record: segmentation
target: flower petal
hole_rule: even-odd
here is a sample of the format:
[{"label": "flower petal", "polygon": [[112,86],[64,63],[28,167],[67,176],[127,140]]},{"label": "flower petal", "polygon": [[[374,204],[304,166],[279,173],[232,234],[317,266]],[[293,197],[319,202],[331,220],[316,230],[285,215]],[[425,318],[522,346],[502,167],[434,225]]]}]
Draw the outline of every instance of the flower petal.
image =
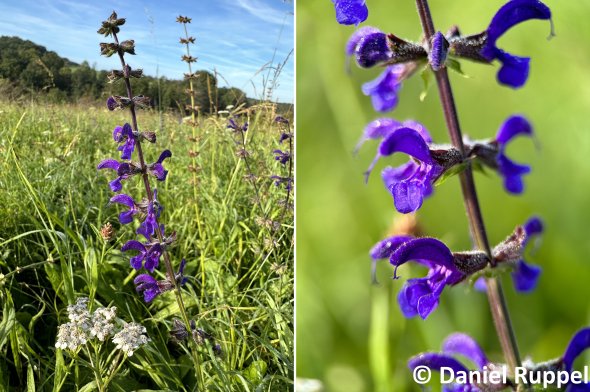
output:
[{"label": "flower petal", "polygon": [[524,175],[530,173],[531,169],[528,165],[524,165],[518,164],[511,160],[501,151],[497,156],[497,160],[499,172],[504,178],[504,186],[507,191],[514,194],[519,194],[523,192],[524,188],[522,177]]},{"label": "flower petal", "polygon": [[502,64],[502,65],[497,74],[497,78],[500,83],[514,88],[520,88],[525,84],[528,78],[530,66],[530,58],[512,55],[497,48],[496,57]]},{"label": "flower petal", "polygon": [[117,194],[111,198],[109,202],[111,203],[115,203],[122,204],[130,208],[131,209],[135,208],[135,203],[132,197],[126,194]]},{"label": "flower petal", "polygon": [[372,247],[369,253],[372,259],[376,260],[381,259],[389,258],[394,251],[402,244],[412,239],[412,236],[397,235],[396,236],[392,236],[380,241]]},{"label": "flower petal", "polygon": [[334,4],[336,13],[336,19],[338,23],[345,25],[357,25],[361,23],[367,19],[368,15],[368,9],[365,3],[365,0],[331,0]]},{"label": "flower petal", "polygon": [[386,156],[391,155],[397,152],[403,152],[421,161],[429,164],[433,163],[430,153],[429,147],[420,134],[415,130],[407,127],[403,127],[397,129],[386,137],[379,146],[379,154],[382,156]]},{"label": "flower petal", "polygon": [[368,34],[360,39],[355,49],[355,55],[358,65],[364,68],[368,68],[388,60],[394,55],[388,44],[387,35],[381,32],[375,32],[377,33]]},{"label": "flower petal", "polygon": [[494,46],[499,37],[512,27],[527,20],[536,19],[546,20],[551,18],[551,10],[544,4],[537,0],[511,0],[499,9],[492,19],[487,30],[487,46]]},{"label": "flower petal", "polygon": [[369,26],[363,26],[355,31],[351,36],[347,42],[345,49],[345,53],[349,56],[353,55],[358,44],[364,37],[370,34],[375,33],[380,33],[381,31],[375,27]]},{"label": "flower petal", "polygon": [[390,256],[390,263],[396,266],[400,266],[406,262],[413,260],[427,260],[433,265],[438,265],[443,266],[453,271],[457,271],[453,263],[453,255],[447,246],[440,241],[434,238],[424,237],[426,238],[419,238],[408,241],[399,246],[397,250]]},{"label": "flower petal", "polygon": [[508,118],[501,126],[496,136],[496,141],[501,145],[505,145],[516,136],[520,135],[533,136],[533,130],[531,125],[525,117],[517,115]]},{"label": "flower petal", "polygon": [[363,84],[362,89],[363,93],[371,98],[374,109],[378,112],[386,112],[396,108],[398,101],[398,92],[401,87],[401,76],[404,69],[404,65],[393,65],[388,67],[374,80]]},{"label": "flower petal", "polygon": [[470,359],[477,365],[479,369],[484,369],[482,368],[490,362],[481,348],[475,340],[466,334],[460,333],[454,333],[445,339],[442,349],[445,354],[460,354]]},{"label": "flower petal", "polygon": [[357,152],[360,148],[364,142],[370,139],[375,139],[384,138],[396,129],[403,125],[398,121],[390,118],[380,118],[370,122],[364,129],[363,135],[357,144],[354,151]]},{"label": "flower petal", "polygon": [[107,159],[102,161],[97,165],[97,169],[105,169],[118,170],[120,165],[120,164],[117,160],[111,159]]},{"label": "flower petal", "polygon": [[536,286],[540,275],[542,270],[540,267],[526,263],[522,260],[517,262],[514,270],[511,273],[515,289],[520,292],[529,292],[533,290]]},{"label": "flower petal", "polygon": [[570,372],[573,366],[575,359],[583,352],[590,347],[590,328],[584,328],[577,332],[570,341],[566,350],[563,357],[563,362],[565,366],[566,371]]}]

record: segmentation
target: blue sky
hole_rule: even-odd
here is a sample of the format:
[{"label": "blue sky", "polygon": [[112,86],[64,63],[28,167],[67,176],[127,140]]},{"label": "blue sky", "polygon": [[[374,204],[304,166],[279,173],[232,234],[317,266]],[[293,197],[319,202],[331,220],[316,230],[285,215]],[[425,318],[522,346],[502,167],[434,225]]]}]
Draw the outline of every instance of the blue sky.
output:
[{"label": "blue sky", "polygon": [[[78,63],[85,60],[99,69],[112,69],[118,65],[114,59],[100,56],[99,42],[110,42],[107,38],[96,33],[102,21],[114,10],[127,20],[119,36],[120,40],[135,39],[137,56],[130,56],[129,62],[132,67],[143,68],[145,73],[155,76],[156,72],[171,79],[181,79],[187,68],[180,58],[184,52],[184,46],[179,44],[179,37],[184,36],[182,25],[175,22],[177,15],[192,17],[192,23],[188,25],[189,35],[196,37],[196,44],[191,47],[191,54],[199,58],[195,69],[216,70],[224,77],[219,79],[219,86],[230,85],[244,90],[248,96],[258,98],[262,95],[263,77],[267,77],[268,71],[258,72],[266,65],[270,65],[275,51],[273,65],[283,63],[294,46],[294,1],[276,0],[154,0],[142,1],[136,0],[116,1],[112,0],[92,1],[70,0],[2,0],[0,4],[0,35],[18,36],[30,40]],[[272,97],[282,102],[294,103],[294,59],[292,53],[279,77],[279,85]]]}]

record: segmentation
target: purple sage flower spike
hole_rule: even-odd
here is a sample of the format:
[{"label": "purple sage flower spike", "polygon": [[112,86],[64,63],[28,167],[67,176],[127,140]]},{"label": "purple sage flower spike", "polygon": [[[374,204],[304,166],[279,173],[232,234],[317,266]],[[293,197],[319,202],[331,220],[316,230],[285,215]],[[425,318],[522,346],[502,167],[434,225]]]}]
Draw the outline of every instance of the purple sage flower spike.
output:
[{"label": "purple sage flower spike", "polygon": [[334,5],[336,13],[336,19],[338,23],[345,25],[358,25],[366,20],[368,16],[368,9],[365,3],[365,0],[331,0]]},{"label": "purple sage flower spike", "polygon": [[511,116],[501,126],[496,136],[496,142],[498,143],[499,151],[496,160],[500,174],[504,177],[504,186],[507,191],[514,194],[519,194],[523,192],[524,186],[522,179],[523,175],[530,173],[530,166],[526,165],[518,164],[508,158],[505,153],[506,147],[509,142],[518,135],[533,136],[533,132],[532,127],[528,121],[523,116]]},{"label": "purple sage flower spike", "polygon": [[435,238],[419,238],[404,242],[390,255],[390,263],[395,266],[394,279],[398,278],[396,273],[399,266],[409,261],[415,261],[429,268],[428,274],[425,278],[411,279],[406,282],[398,294],[398,302],[405,317],[413,317],[419,314],[422,319],[426,319],[431,312],[435,310],[439,303],[440,296],[445,286],[455,284],[464,279],[465,275],[454,266],[454,256],[445,244]]},{"label": "purple sage flower spike", "polygon": [[131,159],[131,157],[135,147],[135,137],[132,130],[131,126],[127,123],[122,126],[118,126],[114,129],[113,134],[113,138],[115,142],[120,143],[124,142],[124,144],[118,147],[118,151],[121,151],[121,159]]},{"label": "purple sage flower spike", "polygon": [[387,66],[378,78],[370,82],[365,83],[362,87],[362,90],[365,95],[370,96],[374,109],[378,112],[386,112],[395,108],[398,103],[398,93],[402,84],[402,76],[406,68],[402,65],[398,64],[397,65]]},{"label": "purple sage flower spike", "polygon": [[128,211],[123,212],[119,214],[119,220],[121,224],[127,224],[133,222],[133,216],[139,212],[137,205],[131,196],[124,194],[117,194],[110,199],[110,203],[116,203],[124,205],[128,207]]},{"label": "purple sage flower spike", "polygon": [[486,31],[486,38],[485,43],[481,51],[481,55],[487,60],[491,62],[495,59],[501,62],[502,66],[499,71],[497,76],[500,83],[514,88],[518,88],[523,86],[528,78],[530,58],[514,56],[496,47],[496,41],[508,30],[512,27],[520,23],[532,19],[551,20],[551,12],[549,8],[539,0],[511,0],[501,7],[492,19],[489,26]]},{"label": "purple sage flower spike", "polygon": [[168,173],[164,168],[162,164],[166,158],[171,158],[172,154],[170,150],[164,150],[161,154],[157,161],[148,165],[147,166],[147,172],[151,175],[155,177],[160,181],[164,181]]}]

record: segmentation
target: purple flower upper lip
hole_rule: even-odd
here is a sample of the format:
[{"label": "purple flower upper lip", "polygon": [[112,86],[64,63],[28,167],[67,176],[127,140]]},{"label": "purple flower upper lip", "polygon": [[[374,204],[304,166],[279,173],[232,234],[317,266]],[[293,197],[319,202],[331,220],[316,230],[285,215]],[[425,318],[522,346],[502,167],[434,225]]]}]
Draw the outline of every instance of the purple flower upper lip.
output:
[{"label": "purple flower upper lip", "polygon": [[118,147],[118,150],[121,151],[121,159],[130,159],[135,147],[135,138],[131,126],[126,122],[122,127],[118,126],[114,129],[113,134],[113,138],[115,142],[120,143],[124,142],[124,144]]},{"label": "purple flower upper lip", "polygon": [[365,0],[332,0],[335,8],[336,14],[336,18],[338,23],[346,25],[357,25],[363,22],[367,19],[368,15],[368,9],[365,3]]},{"label": "purple flower upper lip", "polygon": [[511,0],[501,7],[492,19],[486,33],[486,41],[480,53],[487,61],[499,60],[502,64],[497,76],[500,83],[516,88],[522,87],[528,79],[530,58],[512,55],[496,47],[496,42],[507,30],[516,25],[527,20],[534,19],[551,20],[551,11],[546,5],[537,0]]}]

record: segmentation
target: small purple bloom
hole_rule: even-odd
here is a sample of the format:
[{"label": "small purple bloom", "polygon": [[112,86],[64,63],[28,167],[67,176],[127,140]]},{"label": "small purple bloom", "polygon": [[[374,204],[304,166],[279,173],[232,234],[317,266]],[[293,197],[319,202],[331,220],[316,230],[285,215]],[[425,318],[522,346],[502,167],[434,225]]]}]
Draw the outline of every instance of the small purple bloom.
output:
[{"label": "small purple bloom", "polygon": [[243,123],[241,126],[238,123],[236,117],[235,117],[228,119],[228,123],[227,128],[232,129],[235,131],[246,132],[248,129],[248,122]]},{"label": "small purple bloom", "polygon": [[449,48],[449,43],[441,32],[436,32],[431,40],[431,47],[430,51],[428,55],[429,62],[433,70],[437,71],[442,68],[445,64]]},{"label": "small purple bloom", "polygon": [[109,111],[112,111],[116,109],[119,105],[115,99],[111,96],[107,99],[107,100],[106,104]]},{"label": "small purple bloom", "polygon": [[367,179],[376,163],[381,157],[391,155],[397,152],[402,152],[408,154],[414,159],[405,164],[395,168],[387,167],[382,172],[382,178],[386,187],[393,196],[395,208],[402,213],[407,213],[415,211],[421,207],[424,198],[432,194],[434,182],[449,168],[460,162],[461,158],[456,150],[450,149],[443,153],[446,157],[440,162],[432,157],[428,143],[432,140],[424,127],[414,122],[407,122],[400,126],[397,122],[380,119],[371,123],[365,130],[364,139],[378,137],[382,135],[383,139],[380,145],[376,156],[365,174]]},{"label": "small purple bloom", "polygon": [[290,192],[292,188],[292,184],[293,180],[289,177],[285,177],[276,175],[273,175],[269,177],[273,180],[274,180],[274,185],[278,187],[282,185],[283,185],[285,189],[289,192]]},{"label": "small purple bloom", "polygon": [[165,159],[171,157],[172,155],[170,150],[164,150],[161,154],[157,161],[148,165],[147,166],[147,170],[148,174],[152,175],[157,178],[160,182],[165,180],[168,173],[164,168],[162,164]]},{"label": "small purple bloom", "polygon": [[136,286],[136,290],[138,293],[143,292],[145,302],[148,303],[152,301],[156,297],[162,293],[158,284],[158,282],[155,278],[148,274],[140,274],[134,279],[134,283]]},{"label": "small purple bloom", "polygon": [[424,278],[410,279],[404,285],[398,295],[398,302],[405,317],[412,317],[418,315],[425,320],[431,312],[435,310],[439,303],[439,299],[444,287],[458,283],[464,279],[465,275],[454,266],[454,256],[445,244],[435,238],[419,238],[404,242],[390,255],[390,263],[395,266],[394,279],[398,278],[396,272],[400,265],[413,260],[429,268],[428,275]]},{"label": "small purple bloom", "polygon": [[124,205],[128,207],[128,211],[122,212],[119,215],[119,220],[121,224],[127,224],[133,222],[133,216],[139,212],[137,205],[133,199],[133,198],[128,195],[124,194],[117,194],[110,199],[110,203],[116,203]]},{"label": "small purple bloom", "polygon": [[369,254],[372,259],[372,280],[375,284],[377,282],[376,277],[376,264],[378,260],[383,259],[388,259],[395,250],[402,244],[412,239],[412,236],[399,235],[393,236],[380,241],[371,248]]},{"label": "small purple bloom", "polygon": [[355,47],[354,52],[355,57],[359,66],[365,68],[369,68],[392,59],[394,55],[388,42],[387,35],[384,33],[379,31],[363,35],[358,41]]},{"label": "small purple bloom", "polygon": [[[467,335],[462,333],[454,333],[446,338],[443,344],[443,348],[441,353],[428,352],[417,355],[411,358],[408,362],[408,366],[412,371],[420,366],[425,366],[435,371],[440,371],[443,367],[452,369],[455,373],[460,372],[468,373],[469,369],[454,357],[459,355],[472,361],[481,371],[485,367],[489,370],[498,370],[495,365],[490,362],[481,348],[474,339]],[[482,391],[481,387],[489,386],[493,390],[505,389],[497,384],[483,385],[461,384],[451,384],[442,386],[444,391],[453,392],[477,392]]]},{"label": "small purple bloom", "polygon": [[385,69],[378,78],[370,82],[365,83],[362,87],[362,90],[364,94],[371,97],[373,108],[379,112],[386,112],[395,108],[398,103],[398,92],[401,87],[402,77],[405,67],[399,64],[386,67]]},{"label": "small purple bloom", "polygon": [[122,185],[121,181],[127,179],[137,173],[134,167],[132,167],[129,163],[125,162],[119,162],[113,159],[107,159],[100,162],[97,166],[97,170],[105,169],[109,169],[117,171],[118,177],[114,180],[109,183],[110,188],[113,192],[117,192],[122,189]]},{"label": "small purple bloom", "polygon": [[148,272],[153,272],[159,264],[159,260],[162,254],[163,250],[162,246],[158,243],[152,243],[144,244],[135,240],[131,240],[125,243],[121,249],[124,252],[131,250],[134,250],[140,253],[130,259],[130,263],[133,268],[137,270],[141,269],[143,265]]},{"label": "small purple bloom", "polygon": [[530,58],[512,55],[496,47],[497,40],[508,30],[512,27],[520,23],[532,19],[551,20],[551,11],[546,5],[537,0],[511,0],[501,7],[499,11],[494,16],[486,32],[487,34],[486,41],[480,53],[485,59],[491,62],[495,59],[501,62],[502,66],[499,71],[497,76],[500,83],[514,88],[518,88],[523,86],[528,78]]},{"label": "small purple bloom", "polygon": [[113,138],[115,142],[120,143],[124,142],[124,144],[118,147],[118,151],[122,151],[121,159],[130,159],[135,147],[135,138],[131,126],[127,123],[125,123],[124,126],[118,126],[114,129],[113,134]]},{"label": "small purple bloom", "polygon": [[383,33],[379,29],[371,26],[363,26],[355,31],[348,40],[345,48],[345,52],[347,56],[352,56],[355,52],[360,42],[363,41],[366,36],[375,33]]},{"label": "small purple bloom", "polygon": [[162,207],[160,205],[157,200],[157,190],[154,190],[153,195],[153,200],[148,204],[146,216],[145,220],[142,222],[136,232],[142,235],[147,238],[150,238],[154,234],[156,229],[158,226],[157,220],[160,215]]},{"label": "small purple bloom", "polygon": [[283,151],[278,149],[273,151],[274,155],[275,153],[275,160],[279,161],[281,164],[285,165],[291,159],[291,155],[289,151]]},{"label": "small purple bloom", "polygon": [[335,8],[336,14],[336,19],[338,23],[345,25],[357,25],[363,22],[367,19],[368,15],[368,9],[365,3],[365,0],[332,0]]},{"label": "small purple bloom", "polygon": [[515,194],[519,194],[523,192],[524,188],[522,176],[530,172],[530,166],[518,164],[508,158],[505,153],[507,144],[514,138],[519,135],[523,135],[532,137],[533,133],[532,127],[528,121],[522,116],[511,116],[501,126],[496,136],[496,142],[498,143],[499,151],[496,160],[500,174],[504,177],[504,186],[508,192]]}]

